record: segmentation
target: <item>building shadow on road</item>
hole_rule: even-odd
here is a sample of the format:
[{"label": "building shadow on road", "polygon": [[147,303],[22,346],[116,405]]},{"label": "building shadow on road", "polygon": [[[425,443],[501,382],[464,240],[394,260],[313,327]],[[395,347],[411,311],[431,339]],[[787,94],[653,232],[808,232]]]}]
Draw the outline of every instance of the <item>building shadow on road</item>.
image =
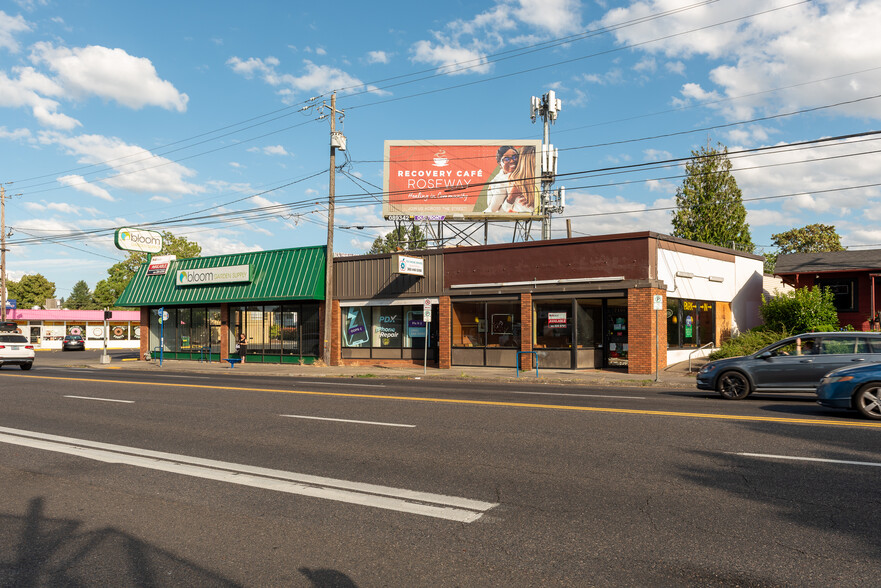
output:
[{"label": "building shadow on road", "polygon": [[0,515],[0,586],[23,588],[38,586],[130,585],[141,586],[181,585],[231,587],[241,585],[235,582],[178,557],[117,529],[107,528],[91,531],[82,531],[83,523],[75,520],[44,517],[44,498],[35,498],[30,501],[27,513],[23,516]]}]

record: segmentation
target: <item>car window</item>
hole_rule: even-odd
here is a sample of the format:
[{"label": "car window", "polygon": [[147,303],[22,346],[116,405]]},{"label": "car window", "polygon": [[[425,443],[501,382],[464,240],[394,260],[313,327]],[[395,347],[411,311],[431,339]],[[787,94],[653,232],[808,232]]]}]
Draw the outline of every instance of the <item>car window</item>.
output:
[{"label": "car window", "polygon": [[28,339],[23,335],[0,335],[0,343],[28,343]]},{"label": "car window", "polygon": [[818,341],[812,337],[805,337],[788,342],[770,350],[773,356],[787,356],[806,355],[816,353],[818,348]]},{"label": "car window", "polygon": [[827,355],[830,354],[854,354],[857,344],[857,337],[835,337],[833,338],[826,338],[822,340],[821,349],[821,354]]},{"label": "car window", "polygon": [[862,345],[867,345],[868,349],[864,351],[858,351],[861,353],[881,353],[881,339],[870,338],[868,339],[862,339],[861,342]]}]

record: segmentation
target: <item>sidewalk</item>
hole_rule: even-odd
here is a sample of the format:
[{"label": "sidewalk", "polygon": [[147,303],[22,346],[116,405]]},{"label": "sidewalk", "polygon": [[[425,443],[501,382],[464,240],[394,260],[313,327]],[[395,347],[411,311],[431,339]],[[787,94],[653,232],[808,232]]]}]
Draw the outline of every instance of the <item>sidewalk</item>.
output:
[{"label": "sidewalk", "polygon": [[[352,366],[325,366],[319,362],[312,366],[251,363],[238,364],[233,367],[228,363],[169,360],[164,360],[160,368],[158,358],[151,361],[114,361],[109,364],[96,364],[89,367],[109,369],[126,369],[156,371],[196,373],[228,373],[235,376],[258,375],[303,378],[361,378],[459,381],[480,381],[538,383],[561,385],[571,384],[589,386],[652,387],[686,389],[695,390],[695,374],[688,374],[688,363],[677,364],[660,371],[656,382],[654,374],[640,375],[627,373],[620,370],[597,370],[539,369],[536,377],[536,370],[516,372],[515,368],[457,366],[443,370],[430,367],[424,372],[422,367]],[[692,368],[697,369],[700,364],[695,364]]]}]

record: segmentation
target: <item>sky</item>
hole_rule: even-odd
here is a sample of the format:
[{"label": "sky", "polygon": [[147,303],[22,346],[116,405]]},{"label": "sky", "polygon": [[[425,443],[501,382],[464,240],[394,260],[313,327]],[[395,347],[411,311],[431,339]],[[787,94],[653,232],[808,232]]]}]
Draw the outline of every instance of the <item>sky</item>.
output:
[{"label": "sky", "polygon": [[[507,142],[542,138],[542,124],[529,119],[529,100],[553,90],[564,106],[550,129],[550,142],[559,150],[557,186],[566,186],[566,209],[552,218],[552,238],[564,238],[569,218],[573,237],[648,230],[668,234],[686,159],[706,145],[727,147],[758,253],[773,251],[771,235],[813,223],[833,224],[848,248],[881,248],[881,132],[881,0],[667,0],[627,1],[531,0],[353,3],[154,1],[149,3],[37,0],[0,2],[0,181],[6,188],[7,268],[10,280],[38,272],[56,284],[56,295],[65,298],[79,279],[93,287],[125,253],[114,248],[113,230],[134,225],[168,231],[200,243],[204,256],[325,244],[329,171],[329,99],[334,90],[348,149],[337,154],[334,252],[359,255],[394,226],[381,215],[384,140],[480,140]],[[515,225],[497,222],[490,229],[491,242],[511,242]]]}]

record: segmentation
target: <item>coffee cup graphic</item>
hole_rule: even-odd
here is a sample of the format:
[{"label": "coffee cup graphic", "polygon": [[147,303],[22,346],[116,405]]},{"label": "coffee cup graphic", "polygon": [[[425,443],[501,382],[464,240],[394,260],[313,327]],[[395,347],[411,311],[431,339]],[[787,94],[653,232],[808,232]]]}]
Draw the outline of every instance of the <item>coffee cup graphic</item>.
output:
[{"label": "coffee cup graphic", "polygon": [[441,150],[434,155],[433,162],[434,167],[443,167],[447,166],[449,161],[444,150]]}]

